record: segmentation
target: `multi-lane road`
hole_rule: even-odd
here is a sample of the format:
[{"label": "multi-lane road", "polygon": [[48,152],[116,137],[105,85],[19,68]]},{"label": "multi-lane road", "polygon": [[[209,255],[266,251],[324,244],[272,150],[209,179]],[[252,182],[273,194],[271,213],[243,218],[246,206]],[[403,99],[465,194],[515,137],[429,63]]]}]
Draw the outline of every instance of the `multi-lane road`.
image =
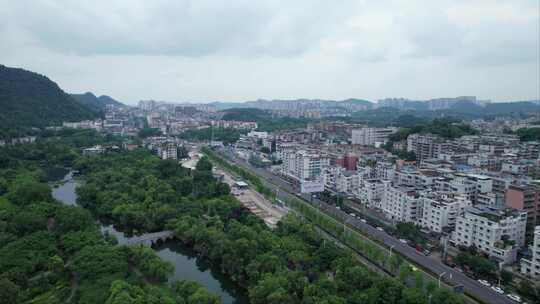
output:
[{"label": "multi-lane road", "polygon": [[[378,230],[357,218],[350,215],[343,211],[328,205],[324,202],[305,194],[301,197],[307,201],[319,206],[322,211],[352,226],[358,231],[372,239],[376,239],[379,243],[391,248],[393,252],[400,254],[421,268],[428,271],[436,278],[440,276],[446,282],[455,286],[462,285],[467,293],[486,303],[493,304],[512,304],[516,303],[505,296],[497,293],[491,289],[468,277],[462,273],[446,265],[441,262],[425,256],[410,246],[401,242],[397,239],[383,231]],[[295,190],[289,183],[265,169],[254,167],[242,160],[234,156],[231,150],[225,150],[226,158],[245,169],[257,174],[261,178],[265,185],[275,191],[280,199],[285,200],[289,199],[294,196]]]}]

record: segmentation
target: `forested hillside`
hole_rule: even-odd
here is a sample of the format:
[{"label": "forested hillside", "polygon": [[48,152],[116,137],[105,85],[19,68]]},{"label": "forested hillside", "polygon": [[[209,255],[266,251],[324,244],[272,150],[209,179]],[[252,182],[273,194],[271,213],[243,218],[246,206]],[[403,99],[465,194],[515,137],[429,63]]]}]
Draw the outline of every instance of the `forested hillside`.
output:
[{"label": "forested hillside", "polygon": [[97,117],[98,113],[75,101],[70,95],[66,93],[55,83],[43,75],[21,69],[7,67],[0,64],[0,131],[0,136],[6,137],[11,134],[15,135],[32,127],[42,127],[59,124],[63,121],[78,121]]}]

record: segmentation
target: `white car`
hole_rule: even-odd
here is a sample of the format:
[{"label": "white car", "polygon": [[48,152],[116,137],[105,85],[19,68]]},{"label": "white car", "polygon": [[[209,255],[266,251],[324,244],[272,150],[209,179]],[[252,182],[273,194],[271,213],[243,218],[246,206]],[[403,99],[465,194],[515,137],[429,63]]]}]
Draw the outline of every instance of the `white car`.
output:
[{"label": "white car", "polygon": [[357,216],[353,213],[350,213],[350,216],[355,217]]},{"label": "white car", "polygon": [[490,283],[485,280],[478,280],[479,283],[485,286],[490,287],[491,287]]},{"label": "white car", "polygon": [[407,244],[407,240],[403,239],[399,239],[400,242],[404,244]]},{"label": "white car", "polygon": [[380,227],[376,227],[377,230],[383,232],[384,232],[384,229]]},{"label": "white car", "polygon": [[492,289],[492,290],[500,294],[504,294],[504,292],[500,287],[494,286],[490,288]]},{"label": "white car", "polygon": [[360,219],[361,222],[366,223],[368,222],[364,219]]},{"label": "white car", "polygon": [[511,295],[507,295],[508,298],[519,303],[523,302],[522,301],[520,297],[520,296],[513,294],[509,294]]}]

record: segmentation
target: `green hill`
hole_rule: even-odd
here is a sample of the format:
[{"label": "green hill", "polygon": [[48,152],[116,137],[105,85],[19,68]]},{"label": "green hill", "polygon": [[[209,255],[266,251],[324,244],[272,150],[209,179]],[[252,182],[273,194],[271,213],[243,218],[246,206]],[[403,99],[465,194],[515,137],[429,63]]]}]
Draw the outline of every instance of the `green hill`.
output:
[{"label": "green hill", "polygon": [[107,105],[111,104],[117,106],[124,106],[123,104],[112,98],[108,96],[104,95],[97,97],[92,92],[87,92],[83,94],[70,94],[75,100],[93,110],[98,111],[104,111]]},{"label": "green hill", "polygon": [[39,128],[52,125],[58,125],[65,121],[78,121],[97,117],[100,114],[75,101],[70,95],[66,93],[54,82],[42,75],[18,68],[12,68],[0,65],[0,137],[14,136],[23,133],[33,127]]}]

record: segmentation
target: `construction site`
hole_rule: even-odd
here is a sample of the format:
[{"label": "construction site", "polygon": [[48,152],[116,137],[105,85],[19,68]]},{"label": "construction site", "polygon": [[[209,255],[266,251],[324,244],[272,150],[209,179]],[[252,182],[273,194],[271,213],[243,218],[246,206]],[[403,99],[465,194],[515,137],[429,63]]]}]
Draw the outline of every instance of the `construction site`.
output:
[{"label": "construction site", "polygon": [[232,194],[251,212],[263,220],[266,225],[271,228],[275,228],[280,219],[288,213],[287,209],[273,204],[267,199],[264,196],[250,188],[248,184],[242,181],[237,180],[229,173],[219,169],[215,169],[215,175],[219,175],[223,176],[223,181],[230,186]]}]

